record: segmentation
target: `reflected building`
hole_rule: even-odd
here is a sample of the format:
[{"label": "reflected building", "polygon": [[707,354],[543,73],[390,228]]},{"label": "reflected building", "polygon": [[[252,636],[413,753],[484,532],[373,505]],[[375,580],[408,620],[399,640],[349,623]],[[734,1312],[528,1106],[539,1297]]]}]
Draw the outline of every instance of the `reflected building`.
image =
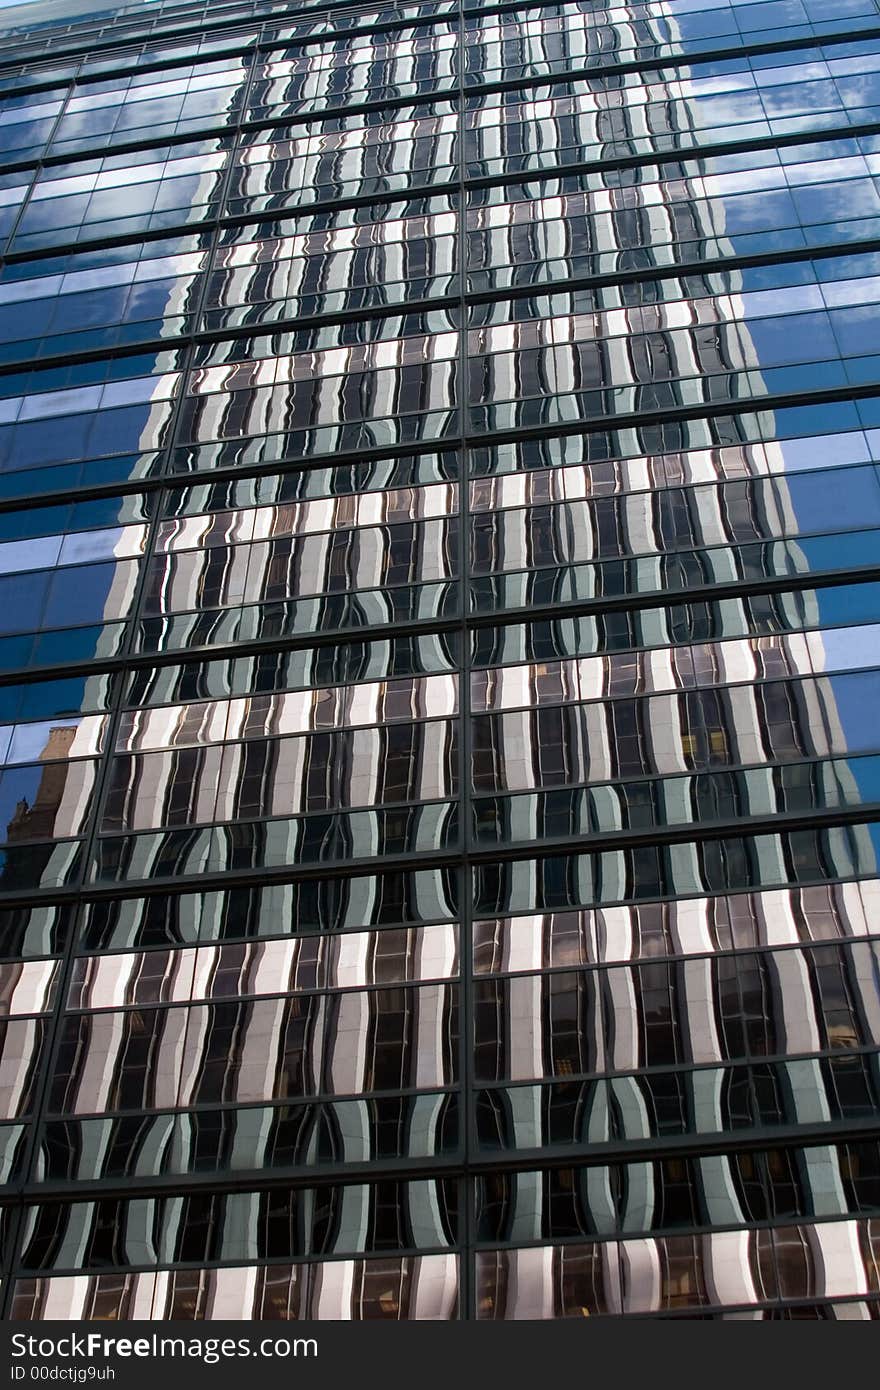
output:
[{"label": "reflected building", "polygon": [[0,827],[0,973],[3,1316],[13,1319],[539,1319],[589,1317],[873,1320],[880,1309],[880,742],[880,329],[880,20],[875,0],[795,0],[790,4],[479,4],[434,0],[392,7],[265,0],[145,0],[103,12],[76,0],[7,11],[0,89]]}]

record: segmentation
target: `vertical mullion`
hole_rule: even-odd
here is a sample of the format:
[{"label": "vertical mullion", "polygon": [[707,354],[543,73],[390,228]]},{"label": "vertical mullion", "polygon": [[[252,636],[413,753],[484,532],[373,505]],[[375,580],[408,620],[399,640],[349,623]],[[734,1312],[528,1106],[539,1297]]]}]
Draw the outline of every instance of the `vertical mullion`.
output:
[{"label": "vertical mullion", "polygon": [[[467,203],[465,149],[465,67],[466,41],[464,0],[458,0],[456,59],[457,99],[457,256],[459,316],[458,393],[460,477],[459,503],[460,571],[460,674],[459,707],[460,780],[459,798],[460,816],[459,841],[466,854],[472,839],[470,679],[471,661],[469,615],[470,573],[470,534],[468,424],[467,220]],[[462,1184],[465,1205],[462,1213],[461,1296],[460,1316],[469,1321],[475,1318],[474,1257],[474,1186],[471,1167],[476,1153],[473,1071],[474,1005],[472,933],[472,886],[470,865],[465,857],[460,873],[461,986],[462,1106],[464,1134],[464,1166]]]},{"label": "vertical mullion", "polygon": [[[86,896],[113,764],[118,731],[125,705],[124,694],[127,682],[124,671],[118,672],[110,700],[103,749],[99,756],[88,826],[80,847],[80,862],[77,884],[80,896],[73,913],[69,935],[62,954],[56,996],[52,1012],[46,1016],[47,1033],[22,1165],[22,1182],[37,1181],[33,1170],[46,1122],[46,1108],[66,1012],[65,1005],[88,901]],[[201,279],[192,318],[194,326],[180,346],[186,356],[178,396],[174,404],[165,453],[163,477],[169,473],[192,364],[192,331],[198,331],[221,231],[215,218],[211,244]],[[161,486],[154,493],[156,510],[148,524],[142,564],[130,609],[123,654],[130,656],[136,651],[136,634],[167,489]],[[4,1259],[4,1285],[0,1301],[0,1320],[8,1318],[21,1250],[27,1207],[19,1196],[17,1219],[12,1221]],[[230,156],[218,199],[218,208],[222,210],[232,175],[240,137],[240,129],[254,73],[253,54],[247,54],[247,70],[243,79],[244,97],[236,125],[230,132]]]},{"label": "vertical mullion", "polygon": [[12,251],[17,233],[22,220],[32,201],[37,184],[44,170],[46,157],[51,152],[55,138],[70,101],[77,89],[78,74],[82,66],[82,58],[76,64],[77,71],[67,82],[66,90],[62,99],[61,107],[53,121],[52,128],[43,145],[39,157],[32,170],[30,180],[26,193],[16,214],[12,226],[3,243],[2,254],[7,255]]}]

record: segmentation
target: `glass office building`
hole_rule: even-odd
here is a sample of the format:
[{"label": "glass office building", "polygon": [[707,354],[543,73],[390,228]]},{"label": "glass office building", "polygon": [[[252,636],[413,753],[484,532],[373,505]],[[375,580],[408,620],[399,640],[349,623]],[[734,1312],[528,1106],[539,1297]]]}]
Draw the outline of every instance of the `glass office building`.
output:
[{"label": "glass office building", "polygon": [[877,1318],[880,1305],[880,11],[876,0],[413,1],[369,6],[314,0],[156,0],[105,6],[74,0],[5,10],[0,63],[0,664],[2,1315],[11,1319],[220,1319]]}]

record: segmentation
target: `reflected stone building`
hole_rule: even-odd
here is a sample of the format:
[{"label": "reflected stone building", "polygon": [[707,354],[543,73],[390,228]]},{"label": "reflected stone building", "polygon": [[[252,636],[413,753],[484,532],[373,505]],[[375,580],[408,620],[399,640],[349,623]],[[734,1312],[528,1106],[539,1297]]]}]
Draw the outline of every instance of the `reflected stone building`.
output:
[{"label": "reflected stone building", "polygon": [[880,732],[880,135],[880,11],[874,0],[517,4],[432,0],[392,7],[262,0],[145,0],[104,10],[71,0],[6,11],[0,91],[0,800],[0,972],[3,1315],[8,1318],[294,1319],[875,1318],[880,1310]]}]

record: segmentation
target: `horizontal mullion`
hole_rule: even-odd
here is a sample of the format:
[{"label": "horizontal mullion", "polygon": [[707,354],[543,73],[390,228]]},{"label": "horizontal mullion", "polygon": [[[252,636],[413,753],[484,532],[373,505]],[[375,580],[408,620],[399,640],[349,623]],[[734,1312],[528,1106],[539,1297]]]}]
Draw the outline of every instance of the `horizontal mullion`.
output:
[{"label": "horizontal mullion", "polygon": [[[474,981],[521,978],[525,976],[580,973],[656,964],[674,967],[692,961],[706,961],[750,955],[795,951],[810,951],[856,944],[875,946],[880,955],[880,934],[846,934],[836,937],[819,939],[807,938],[773,944],[766,941],[694,952],[666,952],[572,963],[515,969],[485,970],[468,966]],[[457,917],[389,925],[356,926],[330,931],[296,930],[285,934],[208,938],[177,942],[122,945],[89,948],[82,940],[75,943],[73,953],[74,960],[88,962],[112,957],[149,956],[162,952],[173,954],[186,951],[221,952],[226,948],[258,947],[284,941],[311,941],[317,936],[323,941],[368,933],[380,936],[388,932],[429,930],[433,927],[459,926]],[[30,961],[61,961],[62,954],[40,956],[0,958],[0,965],[26,963]],[[172,1001],[158,1001],[154,1004],[108,1006],[110,1012],[123,1008],[152,1008]],[[4,1018],[43,1017],[58,1006],[54,1005],[40,1014],[5,1014]],[[402,980],[378,985],[382,989],[423,982],[418,980]],[[218,996],[213,1002],[262,997],[266,996]],[[456,982],[460,976],[434,977],[431,983]],[[336,992],[336,986],[311,988],[312,993]],[[100,1010],[79,1008],[70,1012],[96,1012]],[[508,915],[514,919],[527,914],[513,912]],[[207,996],[194,1002],[212,1002]],[[707,1063],[708,1068],[726,1063]],[[353,986],[357,991],[368,986]],[[584,912],[602,911],[588,908]],[[501,1086],[505,1083],[485,1083]]]},{"label": "horizontal mullion", "polygon": [[[553,700],[537,700],[529,704],[489,706],[472,709],[471,718],[533,712],[537,710],[554,710],[611,705],[619,701],[645,700],[657,696],[688,694],[696,690],[721,693],[782,683],[791,688],[807,680],[871,672],[877,669],[874,663],[838,669],[832,666],[818,670],[790,671],[780,675],[766,675],[744,676],[735,680],[714,681],[687,687],[682,686],[646,687],[628,692],[614,692],[593,696]],[[528,794],[535,791],[562,791],[595,786],[621,786],[634,782],[674,779],[748,770],[772,769],[871,755],[870,749],[858,752],[830,753],[822,756],[801,754],[794,758],[777,762],[770,755],[762,763],[726,764],[703,768],[692,768],[663,774],[647,773],[642,775],[626,774],[621,776],[555,787],[538,787],[473,793],[474,797]],[[758,634],[744,634],[739,637],[714,637],[698,642],[667,643],[655,646],[616,649],[612,652],[596,652],[553,658],[561,662],[599,660],[606,656],[629,652],[643,653],[687,649],[693,645],[712,645],[755,640],[759,640]],[[533,665],[532,661],[511,660],[496,666],[473,668],[473,672],[494,671]],[[806,633],[823,633],[832,629],[820,625],[773,634],[777,639]],[[190,702],[195,705],[213,703],[209,696]],[[157,704],[137,707],[138,712],[163,707]],[[101,715],[104,711],[83,711],[83,716],[94,714]],[[9,722],[18,725],[29,722],[17,719]],[[176,707],[176,702],[166,701],[165,707]],[[224,696],[223,701],[242,697]],[[315,689],[324,687],[297,687],[297,689]],[[857,623],[851,626],[858,627],[870,624]],[[258,739],[275,735],[257,735]],[[137,752],[142,750],[120,750],[115,751]],[[83,757],[99,755],[84,753]],[[880,728],[876,736],[880,739]]]},{"label": "horizontal mullion", "polygon": [[[146,898],[192,886],[203,892],[225,887],[269,886],[297,881],[339,879],[392,872],[510,864],[529,860],[581,854],[599,854],[611,848],[608,836],[596,836],[588,844],[580,837],[550,838],[540,841],[476,849],[467,845],[446,850],[411,851],[383,856],[354,857],[300,866],[292,874],[290,865],[220,870],[153,879],[128,880],[124,892],[118,882],[88,882],[81,878],[71,885],[2,894],[0,908],[88,901],[117,901],[125,897]],[[680,843],[721,841],[789,832],[843,828],[861,824],[876,824],[880,816],[869,807],[859,806],[824,814],[793,815],[780,827],[781,816],[707,826],[697,825],[669,828],[663,833],[627,832],[616,837],[613,849],[660,848]],[[753,884],[686,895],[692,897],[752,891],[784,885]],[[867,875],[857,872],[844,876],[791,882],[788,887],[802,887],[818,881],[842,882],[863,880]],[[651,900],[680,900],[681,895],[660,893]],[[83,840],[60,840],[46,844],[83,844]],[[598,902],[579,906],[600,907],[612,905]]]},{"label": "horizontal mullion", "polygon": [[[691,841],[727,839],[745,835],[754,836],[804,829],[827,828],[880,819],[880,801],[855,805],[794,812],[778,811],[756,817],[739,816],[725,820],[685,822],[679,825],[658,825],[645,829],[637,828],[553,837],[551,842],[543,839],[529,841],[530,856],[539,852],[557,853],[575,850],[586,853],[599,853],[623,848],[658,847]],[[494,862],[494,846],[481,844],[473,836],[471,826],[465,825],[465,834],[470,834],[470,856],[475,863]],[[498,847],[518,847],[518,841],[499,842]],[[555,849],[545,851],[544,846],[550,842]]]},{"label": "horizontal mullion", "polygon": [[[604,77],[618,74],[659,72],[707,62],[747,60],[751,57],[845,44],[880,37],[880,26],[870,26],[848,32],[834,31],[774,40],[745,40],[735,47],[708,40],[706,48],[658,57],[639,57],[635,48],[633,57],[616,62],[583,63],[564,72],[549,72],[541,76],[483,81],[479,74],[465,74],[464,96],[527,89],[540,84],[556,84],[585,77]],[[455,20],[457,12],[446,14],[426,15],[346,29],[336,34],[331,32],[293,39],[262,38],[254,44],[230,43],[229,48],[214,50],[205,59],[199,54],[164,59],[157,54],[155,61],[143,64],[122,62],[118,68],[92,73],[86,71],[59,82],[41,81],[29,87],[15,86],[8,89],[8,94],[15,97],[66,86],[78,88],[146,72],[158,72],[212,62],[229,57],[263,59],[292,48],[305,49],[333,43],[335,39],[387,34],[392,35],[411,28],[423,29]],[[88,58],[105,47],[119,47],[86,41],[74,48],[58,50],[61,56]],[[228,22],[233,29],[252,23],[257,35],[264,25],[279,22],[268,16]],[[498,6],[485,9],[463,9],[463,18],[480,18],[510,9]],[[29,60],[12,59],[0,62],[0,96],[4,95],[2,73],[9,67],[20,67]],[[217,31],[220,26],[203,25],[187,31],[200,37]],[[541,12],[547,5],[530,6],[513,10],[518,17],[528,19],[533,8]],[[304,114],[303,118],[316,119],[345,108],[330,107],[320,112]],[[135,49],[139,42],[156,42],[155,36],[147,34],[144,40],[130,40]],[[339,3],[326,5],[326,11],[338,11]],[[584,26],[589,33],[603,26]],[[308,10],[303,15],[320,14],[319,10]],[[392,106],[396,99],[390,97],[385,105]],[[449,79],[455,88],[455,77]]]},{"label": "horizontal mullion", "polygon": [[[686,1080],[696,1074],[793,1063],[853,1058],[880,1058],[880,1051],[875,1043],[844,1049],[830,1047],[805,1053],[744,1054],[738,1057],[709,1061],[668,1063],[617,1069],[610,1067],[595,1072],[537,1076],[529,1079],[485,1080],[473,1075],[473,1063],[468,1064],[471,1089],[492,1093],[589,1085],[599,1082],[635,1079],[648,1081],[673,1074]],[[190,1114],[237,1113],[243,1110],[260,1111],[359,1102],[369,1103],[441,1095],[460,1095],[463,1079],[445,1085],[340,1093],[317,1091],[313,1094],[289,1095],[282,1100],[270,1096],[262,1102],[210,1102],[145,1110],[115,1110],[79,1113],[45,1110],[41,1118],[48,1123],[79,1123],[138,1118],[158,1120],[167,1115],[179,1118]],[[844,1126],[863,1125],[880,1130],[880,1119],[873,1116],[868,1120],[849,1120],[833,1121]],[[10,1120],[5,1126],[25,1122]]]},{"label": "horizontal mullion", "polygon": [[317,1185],[351,1186],[377,1182],[377,1168],[382,1183],[390,1179],[428,1181],[435,1177],[460,1176],[465,1166],[461,1150],[457,1153],[426,1156],[417,1162],[410,1158],[376,1158],[351,1162],[340,1160],[296,1164],[276,1169],[237,1169],[227,1177],[225,1172],[215,1171],[207,1173],[180,1172],[143,1179],[134,1174],[119,1178],[41,1180],[34,1182],[4,1185],[0,1192],[0,1212],[11,1198],[33,1204],[96,1200],[171,1196],[176,1198],[207,1191],[213,1196],[233,1195],[244,1190],[261,1192],[285,1189],[307,1190]]},{"label": "horizontal mullion", "polygon": [[[875,134],[880,130],[880,121],[855,126],[825,127],[733,141],[686,145],[679,149],[654,151],[644,154],[589,159],[558,165],[551,169],[533,169],[494,175],[464,176],[465,187],[490,188],[509,182],[544,182],[550,177],[623,168],[713,157],[722,152],[734,153]],[[454,103],[457,94],[454,85],[425,96],[418,95],[374,100],[353,107],[335,108],[292,117],[269,117],[220,126],[213,125],[160,137],[159,148],[176,147],[213,139],[236,142],[236,137],[299,126],[325,120],[402,108]],[[146,136],[112,145],[98,143],[92,148],[68,153],[46,154],[38,160],[0,163],[0,175],[33,170],[35,174],[47,169],[157,149],[156,136]],[[352,198],[327,198],[305,209],[347,206]],[[545,79],[534,79],[525,86],[545,86]],[[573,81],[572,74],[562,74],[558,81]],[[461,113],[457,113],[459,135],[463,134]],[[525,84],[513,83],[510,90],[521,91]],[[700,132],[677,132],[691,138]],[[448,187],[458,189],[457,181],[450,180]],[[613,143],[627,143],[625,139]]]},{"label": "horizontal mullion", "polygon": [[[133,756],[265,743],[269,741],[364,730],[462,720],[461,710],[447,714],[425,714],[357,723],[344,723],[279,732],[273,731],[176,744],[104,748],[92,753],[50,760],[22,759],[0,763],[0,771],[31,764],[62,766],[104,756]],[[657,695],[686,694],[695,689],[725,692],[783,683],[788,687],[797,687],[804,681],[876,672],[874,662],[840,669],[827,668],[719,682],[697,687],[670,686],[582,698],[539,701],[528,704],[471,709],[470,719],[543,710],[569,709],[647,699]],[[802,754],[789,759],[698,767],[667,773],[634,774],[578,783],[471,792],[473,799],[526,795],[541,792],[584,790],[599,786],[623,786],[651,781],[688,778],[757,770],[810,766],[875,755],[871,749],[814,755]],[[287,686],[257,693],[257,698],[280,698],[289,694],[304,694],[331,689],[351,689],[380,682],[464,678],[469,673],[458,666],[447,670],[416,673],[410,676],[375,676],[334,684]],[[192,708],[227,704],[252,697],[254,693],[243,689],[240,693],[129,705],[123,700],[120,711],[125,714],[178,709],[183,703]],[[662,646],[630,648],[626,651],[646,652],[687,649],[691,643],[669,643]],[[106,717],[108,711],[88,709],[65,718]],[[562,662],[601,659],[608,653],[592,653],[584,656],[559,657]],[[52,721],[17,718],[7,722],[18,728]],[[780,634],[786,636],[833,630],[819,626]],[[496,671],[533,663],[513,661],[495,667],[474,669]],[[715,638],[712,642],[737,642],[751,640],[746,634],[739,638]]]},{"label": "horizontal mullion", "polygon": [[837,1308],[866,1304],[880,1311],[880,1298],[872,1291],[857,1295],[830,1295],[826,1293],[795,1297],[780,1293],[775,1300],[769,1297],[762,1298],[751,1304],[696,1304],[684,1308],[606,1315],[614,1319],[625,1317],[627,1321],[661,1320],[666,1321],[697,1320],[724,1321],[736,1313],[751,1314],[758,1312],[770,1312],[779,1314],[790,1309],[814,1310],[816,1306]]},{"label": "horizontal mullion", "polygon": [[[782,592],[801,592],[817,587],[825,588],[880,581],[880,563],[875,567],[855,571],[850,569],[824,574],[787,575],[736,584],[693,586],[680,596],[657,592],[599,598],[570,604],[499,610],[490,613],[469,615],[466,620],[468,630],[521,625],[522,621],[538,622],[668,606],[672,603],[691,603]],[[248,657],[375,640],[387,640],[392,627],[387,625],[335,630],[284,638],[277,637],[198,648],[182,647],[162,652],[138,653],[7,671],[0,674],[0,686],[37,683],[76,673],[93,675]],[[393,625],[393,636],[402,637],[460,632],[460,618],[415,620]]]},{"label": "horizontal mullion", "polygon": [[[458,192],[458,183],[453,181],[414,185],[388,195],[359,194],[323,199],[304,206],[275,210],[255,217],[253,213],[229,214],[197,222],[181,223],[145,233],[100,237],[75,243],[63,243],[69,252],[72,244],[78,251],[89,252],[129,245],[142,245],[145,240],[165,240],[208,233],[217,229],[238,228],[342,209],[374,206],[378,208],[389,202],[430,197]],[[58,246],[45,246],[25,251],[8,250],[2,258],[5,264],[18,264],[35,260],[54,259],[59,253]],[[168,339],[166,347],[175,341]],[[156,148],[152,144],[143,148]],[[880,134],[880,122],[876,131]]]},{"label": "horizontal mullion", "polygon": [[[388,1174],[402,1181],[419,1181],[438,1176],[478,1177],[496,1173],[515,1174],[537,1170],[558,1171],[572,1168],[602,1168],[613,1162],[649,1161],[673,1149],[678,1158],[752,1153],[770,1147],[789,1149],[823,1147],[829,1142],[861,1141],[880,1135],[880,1127],[875,1120],[823,1124],[817,1134],[801,1127],[776,1127],[744,1133],[741,1137],[731,1131],[715,1136],[666,1136],[649,1140],[639,1138],[617,1144],[570,1146],[563,1152],[547,1149],[511,1153],[497,1151],[413,1159],[381,1160],[381,1181]],[[314,1167],[278,1172],[266,1169],[165,1175],[149,1178],[78,1180],[14,1184],[4,1188],[0,1201],[4,1207],[15,1201],[41,1205],[92,1200],[177,1196],[209,1189],[214,1196],[240,1195],[247,1183],[247,1193],[284,1190],[305,1191],[317,1186],[348,1187],[377,1182],[376,1159],[341,1170],[336,1163],[316,1163]],[[721,1230],[768,1229],[798,1221],[814,1224],[852,1220],[869,1213],[834,1213],[699,1227],[706,1234]],[[519,1242],[515,1246],[614,1241],[661,1232],[620,1232],[611,1234],[537,1239]],[[292,1263],[325,1258],[317,1254],[291,1259]],[[266,1256],[246,1263],[263,1264],[280,1262]],[[480,1248],[499,1248],[499,1242],[481,1241]],[[243,1262],[231,1259],[211,1267],[234,1266]],[[679,1229],[669,1229],[664,1234],[681,1234]],[[358,1258],[349,1253],[336,1258]]]},{"label": "horizontal mullion", "polygon": [[[578,1247],[585,1245],[604,1245],[649,1240],[661,1240],[671,1238],[705,1238],[716,1234],[787,1230],[793,1225],[810,1227],[875,1219],[880,1215],[880,1206],[865,1210],[851,1209],[830,1213],[787,1213],[760,1220],[747,1219],[738,1223],[728,1220],[715,1224],[698,1223],[626,1229],[622,1226],[614,1233],[589,1232],[519,1239],[515,1242],[489,1238],[475,1239],[471,1248],[474,1254],[512,1250]],[[699,1304],[688,1309],[692,1316],[695,1311],[726,1311],[727,1305]],[[825,1298],[817,1293],[811,1302],[826,1302]],[[73,1271],[80,1274],[99,1271],[80,1270]],[[731,1156],[735,1156],[735,1150],[727,1149]],[[870,1298],[872,1294],[866,1293],[862,1299]],[[627,1313],[616,1316],[633,1316]],[[787,1304],[783,1294],[780,1299]]]},{"label": "horizontal mullion", "polygon": [[[166,1012],[177,1009],[249,1005],[259,1003],[405,990],[416,990],[442,985],[459,986],[466,971],[474,984],[577,975],[601,977],[612,971],[634,971],[663,965],[671,969],[691,963],[746,957],[775,957],[777,953],[799,951],[809,955],[856,944],[876,947],[880,962],[880,940],[872,935],[845,936],[828,939],[789,941],[775,945],[762,942],[736,948],[677,955],[665,954],[497,971],[476,970],[472,962],[460,961],[456,973],[444,976],[405,977],[347,985],[332,984],[301,986],[255,994],[248,993],[216,995],[193,993],[191,997],[98,1005],[57,1003],[41,1012],[3,1015],[8,1020],[44,1018],[57,1012],[63,1021],[110,1015]],[[534,1078],[530,1083],[519,1078],[512,1085],[564,1084],[634,1075],[681,1074],[695,1069],[710,1070],[797,1060],[805,1056],[841,1057],[842,1049],[825,1048],[808,1054],[744,1054],[702,1064],[672,1063],[667,1067],[657,1063],[624,1071],[604,1070],[599,1073]],[[286,937],[256,937],[238,941],[219,940],[189,943],[185,945],[121,949],[85,954],[75,950],[74,960],[89,962],[124,956],[150,957],[160,950],[173,954],[185,951],[234,949],[284,940],[311,941],[316,934],[296,933]],[[858,1049],[848,1048],[844,1055],[874,1055],[878,1048],[867,1043]],[[505,1089],[505,1081],[474,1082],[481,1087]],[[318,933],[321,941],[331,940],[335,935],[354,935],[356,928],[343,933]],[[374,933],[381,936],[388,928],[361,928],[357,934]],[[420,923],[406,929],[419,932],[425,929]]]},{"label": "horizontal mullion", "polygon": [[[460,1095],[461,1086],[460,1081],[423,1087],[401,1087],[394,1090],[382,1090],[347,1092],[331,1092],[317,1091],[300,1095],[290,1094],[283,1098],[269,1097],[262,1102],[215,1101],[145,1110],[114,1110],[78,1113],[53,1111],[47,1107],[43,1108],[41,1119],[43,1123],[62,1124],[101,1123],[105,1121],[128,1121],[135,1117],[145,1120],[159,1120],[166,1115],[175,1118],[223,1113],[259,1112],[292,1109],[297,1110],[312,1106],[350,1105],[354,1102],[376,1103],[438,1096],[443,1097]],[[3,1122],[6,1128],[27,1121],[14,1119]]]},{"label": "horizontal mullion", "polygon": [[[688,953],[666,951],[656,954],[556,965],[548,964],[518,969],[483,970],[470,966],[474,983],[482,981],[510,980],[554,975],[595,974],[612,969],[650,967],[656,965],[674,968],[693,961],[710,962],[724,958],[735,960],[744,956],[773,956],[782,952],[801,951],[809,953],[827,948],[835,949],[857,944],[876,947],[880,957],[880,936],[867,934],[847,935],[817,939],[809,938],[772,944],[766,941]],[[765,1061],[774,1060],[765,1056],[720,1060],[716,1062],[695,1064],[692,1069],[711,1069],[748,1064],[763,1065]],[[152,949],[175,949],[167,947],[119,949],[111,954],[143,954]],[[77,959],[96,959],[112,952],[96,952],[89,955],[77,953]],[[672,1064],[665,1070],[678,1071],[687,1068],[687,1064]],[[778,890],[769,889],[750,889],[752,895]],[[493,1081],[486,1086],[503,1088],[506,1083]],[[254,944],[267,938],[248,938],[246,944]],[[841,1049],[830,1051],[828,1056],[842,1056]],[[781,1062],[788,1059],[787,1054],[780,1054],[774,1059]],[[567,1076],[554,1078],[558,1082],[570,1080]],[[861,1050],[869,1053],[878,1049],[867,1047]],[[845,1056],[851,1055],[856,1049],[847,1049]],[[222,947],[224,942],[218,941],[210,944]],[[513,920],[524,914],[511,913]],[[587,912],[603,911],[598,909],[582,909]],[[515,1085],[536,1084],[517,1081]],[[659,1069],[656,1065],[650,1069],[653,1073]],[[593,1079],[591,1074],[582,1079]],[[180,950],[192,948],[180,946]]]},{"label": "horizontal mullion", "polygon": [[[97,348],[36,358],[29,357],[17,362],[0,362],[0,377],[20,374],[24,367],[37,371],[65,366],[163,353],[186,347],[239,341],[243,339],[269,337],[284,333],[353,323],[379,321],[405,315],[459,308],[459,296],[450,294],[428,299],[420,298],[404,299],[397,303],[349,310],[335,310],[326,314],[290,315],[267,324],[239,325],[229,329],[205,329],[164,338],[154,338],[135,343],[127,343],[108,350]],[[880,239],[875,243],[869,243],[869,249],[880,250]],[[198,280],[205,272],[194,272],[193,279]],[[510,297],[501,292],[499,299]]]},{"label": "horizontal mullion", "polygon": [[[833,260],[880,252],[880,236],[853,242],[840,242],[748,255],[696,259],[665,266],[544,280],[531,285],[522,285],[424,298],[403,299],[395,303],[316,314],[290,315],[265,324],[256,323],[216,329],[199,329],[170,338],[151,338],[106,349],[96,348],[50,354],[35,359],[32,355],[18,361],[0,363],[0,377],[20,374],[23,367],[38,371],[93,362],[162,353],[177,348],[231,342],[355,322],[374,322],[406,315],[458,308],[460,304],[495,304],[620,285],[671,280],[715,273],[734,273],[743,269],[799,263],[816,259]],[[77,245],[73,243],[59,249],[58,255],[77,254]],[[193,279],[199,279],[205,272],[193,272]],[[7,508],[5,500],[0,500],[0,510]],[[459,331],[466,332],[469,326],[461,324]]]},{"label": "horizontal mullion", "polygon": [[[78,1267],[38,1268],[18,1266],[9,1280],[62,1278],[71,1276],[92,1277],[123,1272],[127,1275],[212,1270],[246,1268],[270,1268],[321,1264],[346,1261],[362,1262],[410,1258],[432,1255],[461,1255],[462,1241],[456,1240],[446,1245],[400,1246],[389,1249],[383,1246],[372,1249],[322,1252],[317,1250],[303,1255],[287,1255],[282,1260],[279,1256],[197,1261],[157,1261],[153,1264],[133,1263],[129,1265],[112,1267],[104,1263],[88,1268]],[[222,1195],[217,1188],[211,1188],[212,1194]],[[455,1176],[451,1171],[443,1176]]]},{"label": "horizontal mullion", "polygon": [[[540,169],[463,178],[464,190],[548,182],[552,179],[575,177],[588,173],[656,166],[787,147],[880,134],[880,121],[857,126],[825,127],[813,131],[755,137],[746,140],[687,146],[676,150],[657,151],[644,154],[592,159]],[[228,214],[201,222],[188,222],[138,235],[129,234],[83,240],[75,244],[78,250],[89,251],[130,244],[141,244],[144,240],[196,235],[215,227],[232,228],[311,215],[315,213],[366,206],[380,206],[388,202],[459,192],[459,181],[454,180],[414,185],[386,195],[354,194],[318,200],[305,206],[274,210],[255,217],[253,213]],[[17,264],[26,261],[55,258],[59,253],[58,246],[46,246],[23,251],[15,250],[14,243],[3,258],[6,263]],[[235,127],[211,131],[212,137],[235,136]],[[137,150],[155,149],[155,140],[138,143]],[[191,142],[189,138],[175,141],[179,144]],[[103,157],[106,147],[97,152]]]},{"label": "horizontal mullion", "polygon": [[[381,935],[385,933],[429,930],[436,927],[460,927],[460,916],[455,914],[416,921],[344,926],[325,929],[298,926],[293,931],[246,936],[207,937],[158,943],[139,944],[135,941],[128,945],[113,944],[93,947],[76,935],[70,952],[60,946],[41,955],[0,955],[0,968],[10,965],[25,965],[34,961],[61,964],[68,953],[74,960],[85,961],[114,957],[145,956],[158,952],[207,951],[221,952],[228,947],[237,949],[276,944],[285,941],[333,940],[353,935]],[[44,1017],[55,1010],[57,1002],[41,1014],[28,1014],[33,1017]],[[26,1015],[6,1013],[3,1017],[8,1020]],[[839,940],[853,941],[861,938],[848,936]],[[457,977],[446,977],[453,983]],[[154,1005],[137,1005],[142,1008]]]},{"label": "horizontal mullion", "polygon": [[[611,429],[619,430],[682,421],[761,413],[804,406],[880,398],[880,380],[873,382],[771,395],[684,404],[643,411],[633,411],[591,416],[588,424],[585,420],[509,428],[492,432],[465,434],[461,443],[470,448],[506,443],[596,434]],[[231,466],[198,470],[168,471],[149,477],[77,489],[77,499],[152,492],[162,488],[180,489],[200,484],[257,478],[292,472],[309,472],[353,462],[412,457],[454,451],[459,445],[457,440],[430,440],[379,446],[313,456],[304,462],[271,460],[242,467]],[[0,512],[27,510],[53,505],[54,492],[0,500]],[[179,441],[161,451],[171,457],[182,448],[197,448],[216,441]],[[602,603],[614,602],[610,595]]]},{"label": "horizontal mullion", "polygon": [[[237,31],[250,27],[258,36],[265,26],[282,24],[296,16],[267,11],[167,29],[151,29],[148,15],[142,38],[114,38],[112,34],[105,40],[95,39],[93,27],[65,49],[55,44],[39,52],[10,57],[0,62],[0,75],[4,70],[31,65],[37,67],[48,60],[57,61],[64,58],[87,58],[103,51],[137,49],[144,45],[160,45],[190,37],[199,39],[226,31]],[[291,47],[306,42],[331,42],[335,36],[332,31],[314,37],[288,40],[266,39],[256,45],[230,45],[230,49],[219,50],[220,57]],[[341,11],[362,9],[368,14],[376,13],[360,0],[325,0],[325,4],[309,6],[298,17],[304,21],[337,15]],[[352,26],[341,31],[341,37],[353,37],[376,32],[394,32],[403,27],[431,23],[431,16],[415,16],[407,21],[388,21],[383,24]],[[104,81],[115,76],[171,66],[157,55],[156,63],[133,68],[129,66],[84,75],[79,80]],[[181,60],[182,64],[190,64],[202,56],[197,54]],[[458,11],[452,11],[449,16],[437,16],[438,20],[456,16]],[[213,48],[204,61],[213,61]],[[16,95],[18,89],[12,88],[9,94]]]}]

